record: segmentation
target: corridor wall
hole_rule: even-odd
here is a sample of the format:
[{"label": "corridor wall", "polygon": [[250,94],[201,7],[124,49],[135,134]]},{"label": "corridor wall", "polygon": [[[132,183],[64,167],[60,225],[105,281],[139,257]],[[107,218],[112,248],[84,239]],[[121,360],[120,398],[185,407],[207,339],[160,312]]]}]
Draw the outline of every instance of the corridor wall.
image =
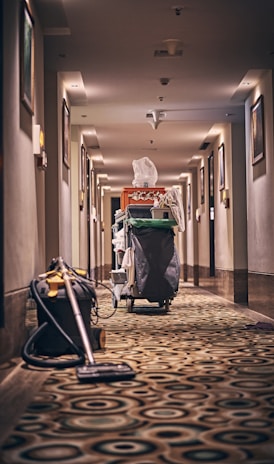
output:
[{"label": "corridor wall", "polygon": [[32,136],[32,124],[39,124],[44,130],[44,100],[43,89],[44,85],[43,70],[43,35],[34,9],[31,9],[35,19],[34,39],[35,43],[35,61],[34,76],[36,85],[34,91],[34,115],[30,113],[22,103],[20,97],[20,26],[20,1],[3,0],[4,26],[3,34],[4,40],[4,92],[4,122],[4,263],[4,328],[0,330],[0,359],[6,359],[20,351],[22,343],[26,335],[24,327],[24,321],[30,281],[45,268],[45,173],[37,168],[37,161],[33,153]]},{"label": "corridor wall", "polygon": [[[199,281],[200,285],[217,294],[238,303],[247,303],[247,264],[246,241],[246,196],[245,173],[245,140],[244,123],[226,123],[216,125],[215,130],[218,134],[212,142],[198,167],[197,172],[204,164],[205,190],[204,204],[200,204],[200,185],[198,181],[198,199],[197,206],[200,210],[201,215],[198,227],[199,255]],[[214,156],[214,226],[215,268],[214,275],[210,275],[209,250],[209,224],[210,218],[209,205],[208,166],[207,159],[212,152]],[[224,178],[221,186],[220,177],[220,160],[221,146],[224,154]],[[229,196],[229,203],[226,208],[223,199],[224,191]]]},{"label": "corridor wall", "polygon": [[47,266],[51,261],[53,257],[62,256],[66,262],[71,263],[72,257],[72,235],[71,212],[71,164],[69,167],[63,162],[62,121],[62,116],[63,100],[65,99],[67,105],[70,110],[70,103],[61,74],[51,70],[45,70],[45,123],[46,139],[48,155],[48,164],[46,176],[46,259]]},{"label": "corridor wall", "polygon": [[[273,72],[267,71],[262,77],[246,101],[245,107],[246,121],[246,164],[247,182],[248,242],[248,269],[249,307],[273,318],[274,318],[274,249],[273,245],[274,227],[274,216],[273,212],[274,196],[273,180],[274,176],[273,119],[273,91],[274,87],[273,78]],[[250,113],[251,107],[257,100],[260,95],[263,95],[264,101],[264,156],[257,164],[252,164],[251,149],[251,133],[250,129],[251,125]]]}]

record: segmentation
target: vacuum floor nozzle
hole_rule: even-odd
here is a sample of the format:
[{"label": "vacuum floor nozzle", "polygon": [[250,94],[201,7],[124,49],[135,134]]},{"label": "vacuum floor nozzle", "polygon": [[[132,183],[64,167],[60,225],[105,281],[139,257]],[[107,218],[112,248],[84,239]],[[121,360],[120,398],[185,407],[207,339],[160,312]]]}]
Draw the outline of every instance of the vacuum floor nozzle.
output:
[{"label": "vacuum floor nozzle", "polygon": [[116,363],[118,364],[110,363],[95,363],[93,364],[87,364],[76,368],[77,377],[79,381],[88,383],[91,382],[99,382],[112,381],[127,380],[132,379],[135,375],[134,370],[126,363]]}]

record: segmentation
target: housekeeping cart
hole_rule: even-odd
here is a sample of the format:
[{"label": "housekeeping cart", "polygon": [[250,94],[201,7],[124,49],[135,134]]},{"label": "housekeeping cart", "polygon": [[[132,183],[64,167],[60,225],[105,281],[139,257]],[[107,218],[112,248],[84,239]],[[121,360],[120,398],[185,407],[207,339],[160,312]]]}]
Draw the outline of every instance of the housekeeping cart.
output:
[{"label": "housekeeping cart", "polygon": [[[158,307],[163,308],[168,312],[170,301],[176,296],[179,285],[180,266],[178,254],[174,244],[174,232],[173,227],[176,223],[169,209],[164,207],[163,213],[163,217],[155,217],[155,210],[152,218],[152,213],[154,209],[151,205],[136,205],[128,205],[125,210],[124,228],[125,230],[125,253],[122,264],[122,268],[126,271],[126,281],[121,292],[121,298],[126,298],[128,312],[132,312],[134,307],[134,303],[136,299],[145,299],[152,303],[158,303]],[[163,210],[157,209],[158,214]]]}]

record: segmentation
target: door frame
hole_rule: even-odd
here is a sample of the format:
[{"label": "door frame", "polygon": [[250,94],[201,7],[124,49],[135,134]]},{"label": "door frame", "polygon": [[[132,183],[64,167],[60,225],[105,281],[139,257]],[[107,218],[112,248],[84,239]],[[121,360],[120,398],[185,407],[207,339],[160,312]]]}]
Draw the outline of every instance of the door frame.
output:
[{"label": "door frame", "polygon": [[[0,327],[4,327],[4,185],[3,187],[4,179],[4,153],[3,130],[3,104],[1,104],[0,115]],[[3,43],[4,39],[4,35],[3,31],[4,27],[3,14],[4,2],[1,2],[0,7],[0,25],[2,37],[2,40],[0,40],[0,90],[1,102],[3,102],[4,93],[3,92],[3,65],[4,57],[3,59],[4,48]]]},{"label": "door frame", "polygon": [[208,182],[209,204],[209,208],[208,212],[209,216],[209,241],[210,261],[209,265],[210,271],[210,276],[213,277],[215,276],[215,227],[214,223],[215,215],[215,208],[214,203],[215,205],[214,190],[214,152],[212,151],[208,158]]}]

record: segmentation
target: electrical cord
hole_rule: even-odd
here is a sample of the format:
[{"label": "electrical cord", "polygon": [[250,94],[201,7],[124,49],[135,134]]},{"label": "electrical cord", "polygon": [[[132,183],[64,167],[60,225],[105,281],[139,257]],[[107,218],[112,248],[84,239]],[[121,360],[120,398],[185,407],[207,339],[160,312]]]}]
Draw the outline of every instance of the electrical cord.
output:
[{"label": "electrical cord", "polygon": [[[70,270],[75,277],[79,285],[83,288],[82,286],[86,284],[89,293],[90,295],[90,286],[91,282],[93,282],[98,285],[98,284],[102,286],[111,292],[112,296],[115,297],[115,295],[111,288],[104,284],[100,281],[93,279],[89,278],[85,278],[79,275],[75,270],[75,269],[70,266],[66,263],[64,263],[66,267]],[[110,315],[106,316],[99,314],[99,307],[98,307],[96,295],[95,294],[95,299],[96,305],[94,305],[91,309],[91,316],[92,316],[96,317],[96,323],[93,319],[92,322],[96,326],[99,320],[100,319],[108,319],[114,316],[118,308],[114,308]]]}]

